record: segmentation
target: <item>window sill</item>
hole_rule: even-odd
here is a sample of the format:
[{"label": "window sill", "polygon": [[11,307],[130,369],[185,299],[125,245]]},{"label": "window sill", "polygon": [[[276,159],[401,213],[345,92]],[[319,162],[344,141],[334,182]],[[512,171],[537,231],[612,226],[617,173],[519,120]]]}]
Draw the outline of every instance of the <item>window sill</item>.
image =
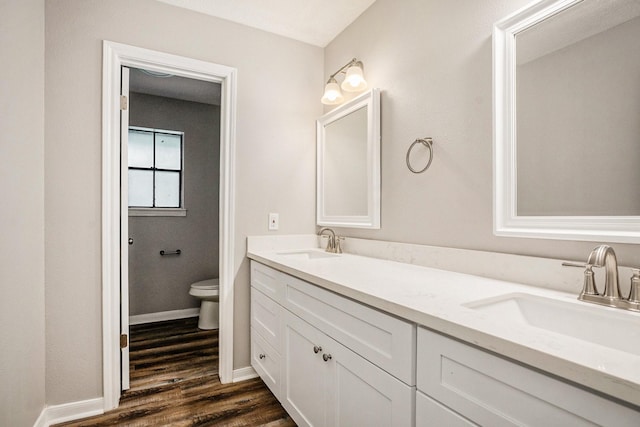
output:
[{"label": "window sill", "polygon": [[129,217],[183,217],[187,216],[187,210],[183,208],[129,208],[128,213]]}]

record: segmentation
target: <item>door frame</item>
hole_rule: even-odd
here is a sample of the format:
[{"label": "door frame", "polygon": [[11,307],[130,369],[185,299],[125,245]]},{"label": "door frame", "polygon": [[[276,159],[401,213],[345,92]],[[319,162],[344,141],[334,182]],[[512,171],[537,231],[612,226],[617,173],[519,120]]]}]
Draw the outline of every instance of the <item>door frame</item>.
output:
[{"label": "door frame", "polygon": [[220,191],[220,247],[219,270],[220,303],[219,354],[219,376],[222,383],[233,382],[234,235],[235,193],[235,133],[237,70],[231,67],[104,40],[103,44],[102,109],[102,323],[103,345],[103,390],[105,411],[117,408],[121,394],[120,361],[120,246],[121,242],[120,211],[120,154],[120,104],[121,66],[140,68],[213,82],[221,83]]}]

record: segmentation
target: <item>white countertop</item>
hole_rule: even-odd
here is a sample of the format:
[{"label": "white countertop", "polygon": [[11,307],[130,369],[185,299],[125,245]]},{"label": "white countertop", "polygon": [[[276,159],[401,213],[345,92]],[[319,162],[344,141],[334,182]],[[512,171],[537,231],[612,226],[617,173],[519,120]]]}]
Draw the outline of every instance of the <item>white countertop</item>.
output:
[{"label": "white countertop", "polygon": [[[577,300],[575,295],[542,288],[391,261],[347,254],[329,258],[306,260],[280,255],[281,250],[248,248],[249,258],[324,288],[408,320],[557,376],[588,387],[640,407],[640,356],[515,322],[463,306],[468,302],[516,292],[552,298],[573,304],[588,304]],[[640,335],[640,313],[628,313],[638,319],[638,328],[629,334],[631,339]]]}]

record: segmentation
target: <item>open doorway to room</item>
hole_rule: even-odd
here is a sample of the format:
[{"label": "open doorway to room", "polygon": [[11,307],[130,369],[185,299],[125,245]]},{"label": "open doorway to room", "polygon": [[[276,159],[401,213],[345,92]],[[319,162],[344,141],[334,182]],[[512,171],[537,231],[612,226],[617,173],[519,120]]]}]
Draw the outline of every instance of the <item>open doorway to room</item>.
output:
[{"label": "open doorway to room", "polygon": [[[129,345],[129,289],[128,285],[129,237],[129,189],[128,140],[130,131],[147,132],[164,139],[173,150],[182,154],[181,142],[176,144],[176,139],[187,139],[186,132],[152,124],[129,129],[129,73],[123,71],[129,68],[143,69],[152,73],[216,84],[220,91],[219,120],[219,172],[215,180],[207,184],[218,188],[218,223],[211,225],[213,234],[217,229],[219,237],[217,246],[220,308],[218,374],[222,383],[233,382],[233,256],[235,81],[236,70],[225,66],[111,42],[104,41],[103,57],[103,249],[102,254],[103,276],[103,306],[104,408],[108,410],[117,407],[121,392],[128,387]],[[165,184],[159,197],[161,205],[172,205],[188,196],[189,188],[186,169],[182,169],[186,158],[179,161],[181,167],[176,167],[176,159],[169,156],[169,163],[137,168],[145,177],[137,176],[137,183],[148,189],[151,182],[152,193],[158,185],[156,177],[149,179],[149,173],[158,174]],[[188,270],[175,264],[176,255],[169,255],[180,247],[163,246],[154,249],[167,253],[167,258],[161,260],[175,263],[169,271]],[[215,266],[209,270],[194,268],[198,275],[183,280],[196,280],[215,275]],[[140,209],[161,208],[172,209],[179,216],[186,206],[155,206],[153,201],[151,206],[139,206]],[[188,295],[189,287],[187,282],[185,299],[197,307],[198,302]],[[187,245],[186,240],[174,240],[165,245]],[[146,197],[144,205],[150,197],[136,193],[137,203]],[[149,299],[152,291],[142,290],[143,299]],[[156,301],[151,303],[154,311],[164,303]],[[158,157],[167,153],[157,153],[154,146],[152,158]],[[181,239],[180,232],[174,233],[173,239]],[[157,96],[146,93],[137,98]],[[215,256],[213,249],[208,251],[208,257]],[[190,253],[199,249],[189,248]],[[132,101],[137,97],[134,91]],[[191,307],[180,310],[197,309]]]},{"label": "open doorway to room", "polygon": [[[123,179],[127,186],[128,220],[128,283],[129,343],[130,354],[129,369],[130,384],[126,385],[126,371],[123,376],[123,388],[130,388],[135,391],[185,379],[198,373],[187,366],[199,362],[199,354],[206,352],[211,364],[208,371],[217,373],[217,332],[219,325],[219,264],[220,104],[221,84],[142,69],[126,67],[123,72],[128,72],[129,91],[128,102],[128,131],[122,141],[123,160],[121,164]],[[178,361],[186,368],[168,375],[158,375],[141,368],[149,365],[148,357],[142,348],[154,340],[172,341],[175,345],[161,356],[155,354],[153,363]],[[191,338],[208,330],[215,348],[193,347]],[[173,335],[172,323],[182,324],[181,334]],[[145,331],[155,330],[152,341],[145,337]],[[178,322],[174,320],[194,317],[196,321]]]}]

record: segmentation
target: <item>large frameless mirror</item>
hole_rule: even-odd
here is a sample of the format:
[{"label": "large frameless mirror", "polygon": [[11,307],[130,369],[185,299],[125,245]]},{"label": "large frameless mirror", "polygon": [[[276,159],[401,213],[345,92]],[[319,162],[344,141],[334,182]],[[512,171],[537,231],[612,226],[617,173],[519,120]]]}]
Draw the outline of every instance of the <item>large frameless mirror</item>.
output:
[{"label": "large frameless mirror", "polygon": [[333,110],[317,120],[317,224],[325,226],[367,228],[380,229],[380,89],[372,89]]},{"label": "large frameless mirror", "polygon": [[494,226],[496,235],[638,243],[640,236],[640,0],[542,0],[498,22],[494,27]]}]

